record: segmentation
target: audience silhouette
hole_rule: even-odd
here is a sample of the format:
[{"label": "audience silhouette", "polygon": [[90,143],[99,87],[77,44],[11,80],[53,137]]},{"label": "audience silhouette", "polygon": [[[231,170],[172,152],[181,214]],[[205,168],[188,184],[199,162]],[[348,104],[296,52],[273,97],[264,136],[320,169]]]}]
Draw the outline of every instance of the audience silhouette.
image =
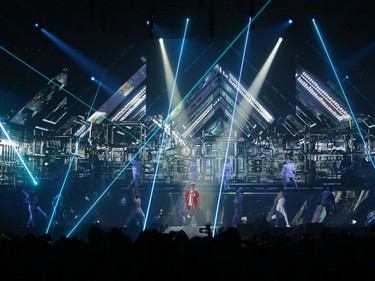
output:
[{"label": "audience silhouette", "polygon": [[4,234],[0,237],[1,266],[2,274],[16,280],[147,280],[155,279],[172,280],[179,278],[186,280],[291,280],[295,279],[320,280],[330,279],[345,280],[363,280],[372,272],[373,256],[372,251],[375,247],[375,237],[371,235],[356,236],[350,231],[340,231],[324,228],[319,234],[305,231],[288,232],[277,236],[265,231],[244,239],[237,227],[230,227],[220,232],[212,231],[211,224],[206,224],[207,235],[188,237],[184,231],[161,232],[154,229],[146,229],[134,240],[119,228],[115,228],[105,231],[95,224],[88,229],[86,238],[82,238],[61,236],[55,240],[48,234],[39,236],[29,233],[23,236]]}]

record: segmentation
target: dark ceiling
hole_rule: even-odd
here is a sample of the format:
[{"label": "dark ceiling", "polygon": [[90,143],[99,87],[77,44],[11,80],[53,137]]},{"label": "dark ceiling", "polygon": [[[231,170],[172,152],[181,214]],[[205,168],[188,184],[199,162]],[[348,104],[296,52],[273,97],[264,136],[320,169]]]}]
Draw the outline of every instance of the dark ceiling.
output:
[{"label": "dark ceiling", "polygon": [[[152,58],[159,55],[157,37],[162,36],[169,40],[172,67],[176,69],[185,16],[191,19],[187,38],[191,39],[182,62],[179,86],[181,93],[186,94],[209,68],[246,24],[250,16],[254,19],[250,44],[243,71],[243,82],[249,86],[255,74],[259,70],[277,38],[277,26],[291,17],[294,21],[293,30],[283,35],[284,43],[267,77],[267,82],[262,97],[273,110],[280,110],[280,115],[285,115],[294,109],[295,85],[293,80],[295,63],[302,63],[326,81],[337,80],[313,29],[311,19],[315,19],[336,69],[350,100],[354,102],[356,113],[374,111],[375,67],[375,13],[370,0],[345,1],[301,0],[172,0],[87,0],[81,1],[61,0],[2,0],[0,6],[0,117],[17,111],[43,87],[49,79],[60,73],[65,66],[69,69],[68,90],[84,100],[88,92],[92,96],[85,101],[90,103],[97,89],[89,79],[93,70],[80,66],[63,52],[34,26],[35,21],[102,70],[109,86],[115,90],[131,76],[142,64],[140,57],[146,55],[148,60],[148,74],[149,84],[147,94],[152,104],[159,102],[167,103],[163,95],[165,88],[159,77],[161,60]],[[235,73],[239,73],[243,41],[238,40],[219,62]],[[108,94],[99,93],[96,108],[108,98]],[[144,23],[151,18],[154,23],[154,32]],[[347,74],[350,80],[344,79]]]}]

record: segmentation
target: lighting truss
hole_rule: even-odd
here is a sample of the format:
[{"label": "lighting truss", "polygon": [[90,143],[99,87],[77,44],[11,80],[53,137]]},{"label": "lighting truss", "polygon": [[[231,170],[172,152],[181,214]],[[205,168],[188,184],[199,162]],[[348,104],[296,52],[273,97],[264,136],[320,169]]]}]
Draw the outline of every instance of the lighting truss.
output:
[{"label": "lighting truss", "polygon": [[[180,121],[182,121],[182,125],[183,131],[179,125],[174,127],[178,130],[183,132],[180,133],[184,139],[188,134],[189,136],[194,129],[195,129],[196,125],[192,125],[191,121],[192,122],[194,123],[195,119],[194,118],[195,116],[199,116],[203,110],[204,111],[208,107],[214,102],[215,95],[211,93],[208,97],[203,100],[191,102],[186,108],[186,110],[188,113],[187,115],[193,119],[193,121],[188,119],[189,118],[183,118],[185,119]],[[185,131],[186,133],[187,128],[189,129],[189,133],[187,133],[185,137],[184,135]],[[177,118],[176,121],[177,123],[180,118]],[[195,111],[200,111],[198,112]]]},{"label": "lighting truss", "polygon": [[90,126],[88,126],[84,124],[85,125],[83,125],[75,132],[74,136],[82,138],[83,137],[89,132],[90,128]]},{"label": "lighting truss", "polygon": [[189,135],[194,128],[203,120],[205,116],[209,114],[211,112],[212,114],[213,109],[215,106],[219,101],[220,100],[216,100],[216,101],[210,104],[191,124],[185,131],[182,136],[185,138]]},{"label": "lighting truss", "polygon": [[[178,142],[176,143],[179,143],[183,145],[186,145],[186,143],[184,139],[180,135],[177,131],[173,130],[171,133],[170,124],[164,124],[164,129],[166,134],[171,138],[172,138]],[[163,129],[163,122],[159,120],[154,117],[151,117],[151,121],[158,127]]]},{"label": "lighting truss", "polygon": [[315,126],[316,124],[300,107],[296,106],[296,115],[307,127],[311,128]]},{"label": "lighting truss", "polygon": [[[236,108],[236,112],[237,116],[241,116],[245,122],[240,127],[245,125],[246,124],[247,124],[249,129],[255,130],[258,125],[264,129],[265,129],[268,127],[268,123],[263,121],[266,121],[258,116],[260,115],[258,114],[253,114],[251,115],[252,119],[248,117],[248,113],[244,111],[244,108],[240,106],[237,106]],[[233,107],[234,109],[234,99],[233,101],[229,101],[232,96],[228,94],[224,96],[226,97],[225,98]]]},{"label": "lighting truss", "polygon": [[289,133],[294,137],[299,133],[303,131],[303,125],[291,115],[288,115],[284,121],[283,120],[282,124]]},{"label": "lighting truss", "polygon": [[[255,126],[253,127],[250,123],[250,127],[247,127],[237,119],[234,119],[233,121],[236,125],[245,135],[250,136],[251,136],[251,132],[252,132],[250,128],[255,129],[257,127],[255,123]],[[227,110],[224,111],[224,112],[227,117],[230,118],[232,117],[232,113]]]}]

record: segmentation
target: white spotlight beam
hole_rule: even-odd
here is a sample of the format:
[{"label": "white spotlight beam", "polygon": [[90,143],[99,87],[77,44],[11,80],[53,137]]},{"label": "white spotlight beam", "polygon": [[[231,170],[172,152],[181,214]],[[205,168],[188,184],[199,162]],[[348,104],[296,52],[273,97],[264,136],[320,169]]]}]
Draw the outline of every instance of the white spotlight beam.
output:
[{"label": "white spotlight beam", "polygon": [[[248,91],[243,91],[243,94],[250,102],[254,107],[268,123],[272,123],[274,120],[273,116],[256,100],[263,85],[267,75],[282,41],[282,38],[279,38],[270,54],[255,78],[250,87]],[[246,105],[242,105],[239,107],[243,108]]]}]

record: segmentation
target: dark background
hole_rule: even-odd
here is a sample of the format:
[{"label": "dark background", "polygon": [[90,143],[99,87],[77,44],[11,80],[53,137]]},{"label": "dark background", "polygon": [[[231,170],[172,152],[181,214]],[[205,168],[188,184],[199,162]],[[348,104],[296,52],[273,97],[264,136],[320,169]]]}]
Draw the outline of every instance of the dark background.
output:
[{"label": "dark background", "polygon": [[[282,117],[294,112],[296,90],[294,78],[295,64],[300,64],[313,72],[324,81],[338,83],[312,24],[312,17],[316,20],[346,93],[356,113],[371,113],[374,109],[374,56],[375,13],[370,0],[344,1],[303,0],[299,1],[285,0],[272,1],[252,0],[215,1],[211,0],[158,0],[86,0],[82,1],[60,0],[43,1],[39,0],[19,1],[4,0],[0,5],[0,117],[11,117],[18,111],[52,78],[64,68],[68,68],[68,85],[66,89],[78,98],[89,104],[96,98],[94,108],[98,108],[112,93],[107,92],[89,79],[94,75],[115,92],[143,64],[141,57],[147,57],[147,99],[148,115],[166,112],[168,102],[158,39],[163,36],[171,64],[172,70],[176,71],[186,17],[190,18],[188,31],[180,66],[177,84],[182,95],[189,93],[197,82],[216,61],[239,76],[244,43],[244,32],[221,58],[223,52],[245,27],[250,16],[254,19],[250,34],[242,75],[242,84],[249,86],[280,36],[284,39],[269,72],[259,97],[269,108],[276,117]],[[91,61],[94,68],[82,67],[46,37],[39,29],[34,27],[35,22]],[[83,105],[76,99],[76,105],[71,108],[71,114],[82,111]],[[290,17],[295,22],[284,31],[281,27]],[[150,19],[153,24],[153,33],[145,21]]]}]

